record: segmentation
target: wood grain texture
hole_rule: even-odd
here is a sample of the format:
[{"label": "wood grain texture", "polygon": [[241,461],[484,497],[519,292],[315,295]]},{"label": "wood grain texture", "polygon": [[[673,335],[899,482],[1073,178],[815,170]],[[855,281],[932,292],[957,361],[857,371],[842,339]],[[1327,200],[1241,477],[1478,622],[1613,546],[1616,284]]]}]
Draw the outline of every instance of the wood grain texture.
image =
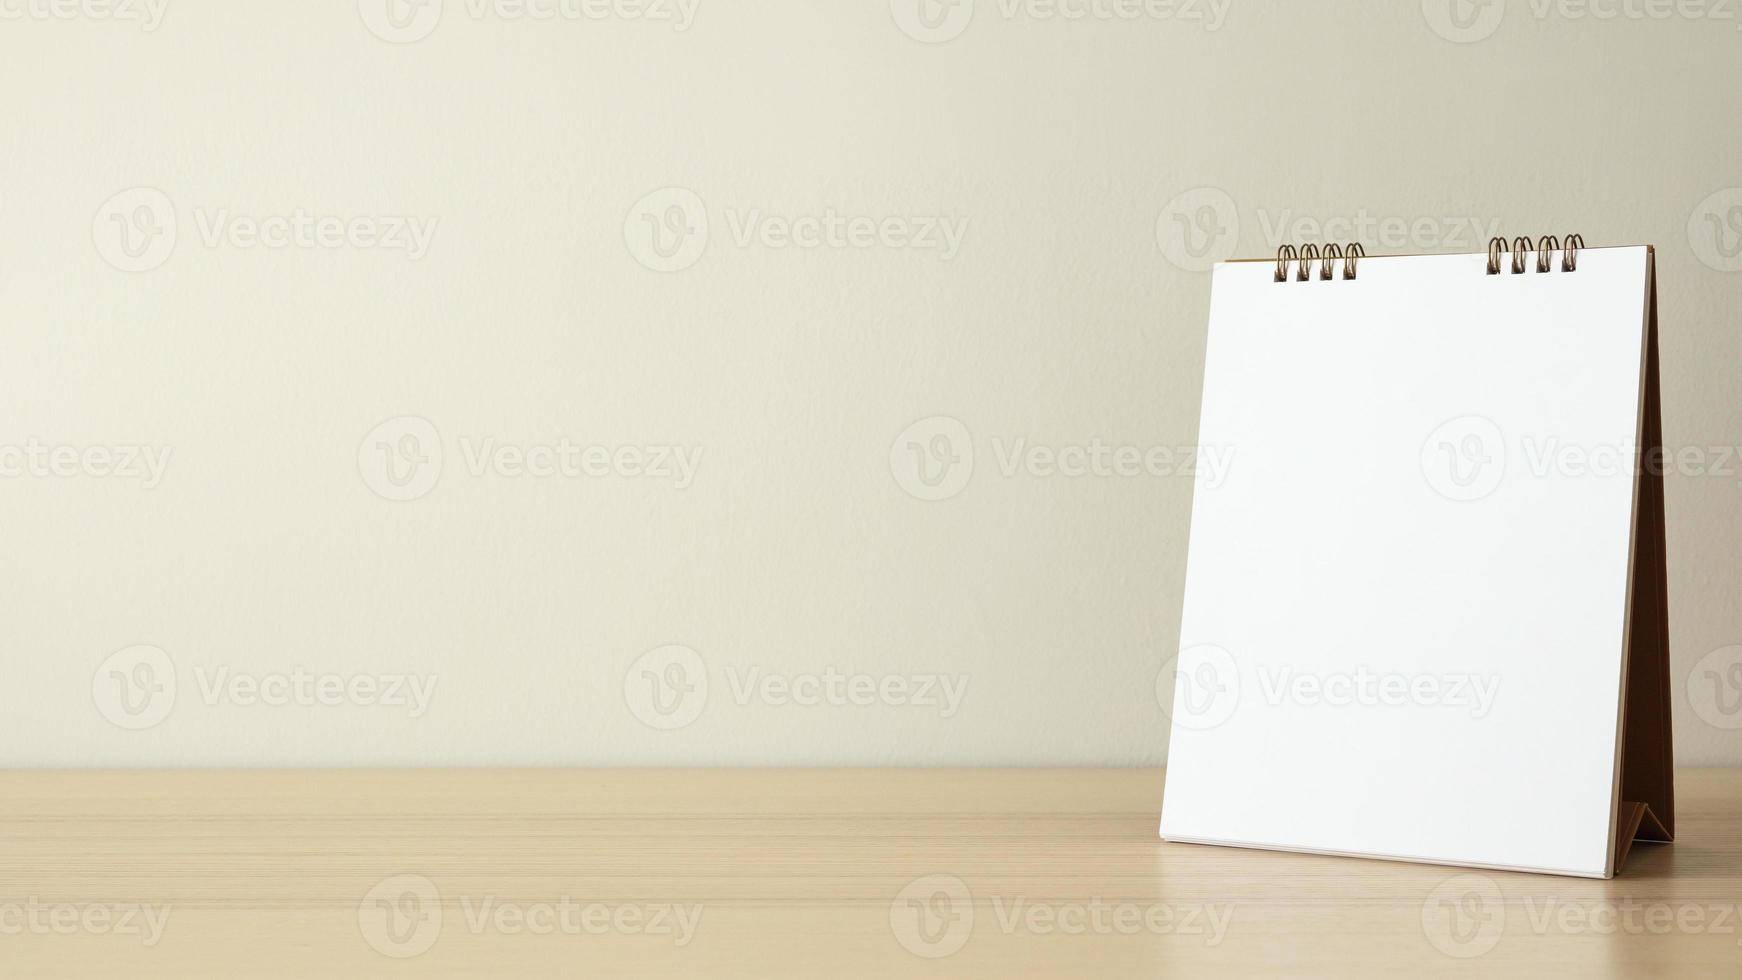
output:
[{"label": "wood grain texture", "polygon": [[1162,773],[1130,770],[578,770],[268,772],[15,772],[0,774],[0,974],[7,977],[472,976],[1319,976],[1502,977],[1738,976],[1742,957],[1742,770],[1680,771],[1678,844],[1638,846],[1620,878],[1606,882],[1171,844],[1156,839]]}]

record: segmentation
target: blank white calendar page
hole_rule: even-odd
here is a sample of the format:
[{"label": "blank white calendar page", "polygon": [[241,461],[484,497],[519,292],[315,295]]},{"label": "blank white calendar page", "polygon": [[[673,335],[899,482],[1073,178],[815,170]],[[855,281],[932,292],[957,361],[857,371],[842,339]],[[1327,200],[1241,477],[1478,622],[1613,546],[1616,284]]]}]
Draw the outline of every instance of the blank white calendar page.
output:
[{"label": "blank white calendar page", "polygon": [[1648,248],[1585,249],[1575,272],[1534,272],[1486,276],[1486,255],[1364,258],[1354,279],[1276,283],[1272,263],[1222,263],[1215,271],[1199,442],[1232,457],[1226,474],[1200,473],[1195,490],[1162,829],[1163,838],[1601,876],[1608,872],[1645,329]]}]

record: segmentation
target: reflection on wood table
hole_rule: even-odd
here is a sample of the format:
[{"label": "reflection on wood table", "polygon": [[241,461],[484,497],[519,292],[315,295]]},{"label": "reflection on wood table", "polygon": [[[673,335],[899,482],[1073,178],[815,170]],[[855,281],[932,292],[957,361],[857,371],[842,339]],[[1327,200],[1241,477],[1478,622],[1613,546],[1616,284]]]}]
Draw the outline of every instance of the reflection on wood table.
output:
[{"label": "reflection on wood table", "polygon": [[0,972],[7,976],[233,977],[238,976],[1157,976],[1742,976],[1742,770],[1685,770],[1678,774],[1679,843],[1636,848],[1621,876],[1609,882],[1161,843],[1155,836],[1163,774],[1129,770],[435,770],[429,771],[0,773]]}]

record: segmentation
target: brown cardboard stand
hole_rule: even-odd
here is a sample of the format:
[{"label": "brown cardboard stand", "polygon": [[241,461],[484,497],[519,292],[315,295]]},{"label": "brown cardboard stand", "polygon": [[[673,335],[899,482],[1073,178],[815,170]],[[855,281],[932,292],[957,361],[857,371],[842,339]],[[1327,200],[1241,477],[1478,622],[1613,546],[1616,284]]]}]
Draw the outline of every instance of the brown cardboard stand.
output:
[{"label": "brown cardboard stand", "polygon": [[1658,311],[1654,251],[1648,260],[1647,325],[1644,357],[1638,468],[1630,593],[1621,716],[1619,782],[1610,875],[1620,870],[1634,841],[1669,842],[1674,839],[1674,809],[1664,503],[1665,454],[1662,445],[1661,402],[1658,347]]}]

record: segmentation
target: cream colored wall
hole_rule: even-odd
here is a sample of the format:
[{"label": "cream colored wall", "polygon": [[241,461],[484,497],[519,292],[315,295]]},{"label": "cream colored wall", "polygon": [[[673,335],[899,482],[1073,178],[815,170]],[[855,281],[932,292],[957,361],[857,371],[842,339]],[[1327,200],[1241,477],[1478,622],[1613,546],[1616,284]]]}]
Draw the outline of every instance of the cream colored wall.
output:
[{"label": "cream colored wall", "polygon": [[[822,3],[590,0],[562,9],[460,0],[310,2],[0,0],[0,378],[1,716],[0,763],[15,765],[670,764],[1160,764],[1168,739],[1155,681],[1176,640],[1211,259],[1269,254],[1282,240],[1362,239],[1372,252],[1476,250],[1493,230],[1659,246],[1667,439],[1711,464],[1668,483],[1678,759],[1742,765],[1742,459],[1742,329],[1742,11],[1739,4],[1214,3],[873,0]],[[1325,433],[1323,478],[1352,448]],[[1114,475],[1063,476],[1049,453]]]}]

